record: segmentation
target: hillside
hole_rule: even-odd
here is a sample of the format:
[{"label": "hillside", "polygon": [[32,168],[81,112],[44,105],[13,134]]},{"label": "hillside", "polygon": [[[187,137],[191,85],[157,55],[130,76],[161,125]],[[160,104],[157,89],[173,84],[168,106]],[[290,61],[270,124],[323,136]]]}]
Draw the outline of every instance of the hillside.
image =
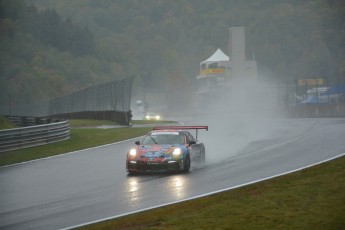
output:
[{"label": "hillside", "polygon": [[227,53],[228,28],[236,26],[246,26],[247,58],[255,57],[258,62],[260,80],[268,80],[272,82],[293,83],[296,79],[303,78],[326,77],[330,82],[345,81],[345,3],[340,0],[299,1],[295,0],[260,0],[256,1],[226,0],[197,0],[181,1],[120,0],[116,1],[70,0],[0,0],[0,8],[1,47],[0,80],[1,103],[6,104],[9,96],[13,102],[33,102],[66,94],[93,85],[129,76],[136,76],[136,86],[163,92],[174,88],[168,86],[175,82],[181,91],[194,87],[193,81],[198,72],[199,62],[206,59],[219,47]]}]

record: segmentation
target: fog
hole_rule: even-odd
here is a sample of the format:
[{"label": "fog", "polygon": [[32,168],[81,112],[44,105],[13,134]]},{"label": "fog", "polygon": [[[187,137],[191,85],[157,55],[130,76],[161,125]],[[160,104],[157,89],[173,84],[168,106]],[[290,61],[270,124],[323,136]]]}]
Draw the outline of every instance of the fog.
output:
[{"label": "fog", "polygon": [[[141,95],[145,94],[145,103],[149,104],[147,112],[154,112],[161,115],[161,120],[170,120],[180,122],[180,125],[208,125],[209,131],[199,130],[197,139],[205,144],[206,152],[206,164],[213,164],[239,155],[253,142],[277,138],[287,128],[286,123],[286,114],[284,110],[286,105],[279,105],[276,91],[277,87],[267,83],[254,81],[247,81],[243,78],[233,79],[231,86],[228,90],[218,91],[218,95],[213,97],[209,100],[205,101],[194,91],[196,97],[191,100],[174,102],[175,104],[167,104],[165,98],[170,96],[147,91],[139,93],[132,98],[133,119],[143,119],[144,115],[144,110],[142,106],[137,106],[136,101],[143,98]],[[194,130],[191,134],[195,135]]]},{"label": "fog", "polygon": [[[252,143],[258,141],[274,139],[281,135],[283,131],[287,129],[286,122],[286,114],[284,111],[284,106],[278,104],[275,92],[272,93],[272,89],[278,89],[269,84],[261,82],[246,81],[241,78],[233,82],[231,90],[219,91],[217,96],[211,100],[205,101],[200,100],[200,96],[195,92],[195,97],[191,101],[175,103],[174,105],[167,104],[164,98],[169,96],[162,94],[156,94],[152,92],[144,92],[146,96],[146,102],[148,105],[148,112],[154,112],[161,115],[161,120],[170,120],[179,122],[182,125],[209,125],[209,131],[199,130],[197,139],[205,144],[206,152],[206,164],[212,164],[217,163],[236,156],[240,156],[247,147]],[[136,105],[136,100],[142,100],[142,92],[132,98],[133,119],[143,119],[144,113],[142,107]],[[195,135],[194,130],[191,134]]]},{"label": "fog", "polygon": [[200,133],[198,139],[204,143],[206,147],[206,162],[209,164],[216,163],[232,157],[240,155],[243,150],[253,142],[262,140],[275,138],[278,133],[278,129],[282,129],[284,113],[277,105],[270,105],[270,102],[266,101],[262,98],[263,92],[268,87],[263,84],[259,85],[243,81],[237,81],[234,88],[230,92],[221,94],[214,103],[200,106],[207,112],[202,116],[196,116],[194,122],[200,124],[204,124],[209,126],[209,131]]}]

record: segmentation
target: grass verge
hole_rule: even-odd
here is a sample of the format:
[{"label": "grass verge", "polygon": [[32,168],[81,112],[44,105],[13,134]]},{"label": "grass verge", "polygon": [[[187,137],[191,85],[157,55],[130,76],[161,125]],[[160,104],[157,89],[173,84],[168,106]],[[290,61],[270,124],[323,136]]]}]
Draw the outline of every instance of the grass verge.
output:
[{"label": "grass verge", "polygon": [[[2,166],[48,157],[57,155],[78,150],[97,146],[116,142],[141,136],[145,134],[153,128],[148,127],[136,128],[131,128],[123,127],[125,128],[102,129],[95,129],[95,127],[105,125],[119,125],[112,121],[81,119],[74,119],[69,121],[71,129],[70,128],[71,134],[70,139],[65,141],[29,148],[4,152],[0,154],[0,166]],[[146,124],[153,125],[157,124],[176,123],[173,121],[159,121],[135,120],[132,124]],[[0,128],[6,129],[14,127],[4,118],[0,116]]]},{"label": "grass verge", "polygon": [[29,148],[5,152],[1,153],[0,158],[0,166],[8,165],[27,161],[56,155],[78,150],[97,146],[116,142],[132,138],[142,136],[153,128],[123,128],[105,129],[86,128],[82,129],[70,129],[70,139],[60,142]]},{"label": "grass verge", "polygon": [[[29,148],[5,152],[0,154],[0,166],[2,166],[38,159],[52,156],[83,149],[97,146],[116,142],[141,136],[145,134],[153,128],[148,127],[136,128],[130,128],[98,129],[94,127],[105,125],[119,125],[112,121],[81,119],[69,120],[71,134],[70,139],[65,141]],[[151,124],[154,126],[155,124],[174,123],[173,121],[160,121],[134,120],[133,124]],[[6,129],[15,127],[8,121],[4,117],[0,117],[0,129]]]},{"label": "grass verge", "polygon": [[344,229],[345,223],[345,156],[341,158],[294,173],[262,182],[225,192],[181,203],[126,216],[79,228],[88,230],[97,229],[217,229],[309,229],[317,230],[332,229]]},{"label": "grass verge", "polygon": [[176,121],[172,121],[160,120],[134,120],[133,119],[132,124],[149,124],[156,125],[163,124],[172,123],[176,123]]},{"label": "grass verge", "polygon": [[9,129],[17,127],[9,121],[6,117],[2,116],[0,116],[0,130],[5,129]]},{"label": "grass verge", "polygon": [[119,125],[118,123],[111,121],[104,120],[100,120],[82,119],[72,119],[68,121],[71,128],[88,127],[95,127],[103,125]]}]

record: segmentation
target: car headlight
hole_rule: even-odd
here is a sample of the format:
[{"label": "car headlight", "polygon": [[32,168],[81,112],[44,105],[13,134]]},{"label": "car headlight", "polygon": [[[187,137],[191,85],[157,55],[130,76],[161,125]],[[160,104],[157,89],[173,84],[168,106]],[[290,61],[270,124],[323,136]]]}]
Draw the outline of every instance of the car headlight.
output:
[{"label": "car headlight", "polygon": [[173,152],[174,157],[175,156],[177,156],[181,155],[182,151],[181,148],[175,148]]},{"label": "car headlight", "polygon": [[129,153],[130,156],[135,157],[137,152],[136,149],[135,150],[134,148],[130,150]]},{"label": "car headlight", "polygon": [[160,120],[160,116],[158,114],[156,117],[156,120]]}]

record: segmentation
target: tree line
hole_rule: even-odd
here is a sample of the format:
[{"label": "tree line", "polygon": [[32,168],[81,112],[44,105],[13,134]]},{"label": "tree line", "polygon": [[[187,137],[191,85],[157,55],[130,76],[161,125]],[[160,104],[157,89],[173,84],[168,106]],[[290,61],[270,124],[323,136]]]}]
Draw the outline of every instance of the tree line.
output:
[{"label": "tree line", "polygon": [[1,48],[0,79],[1,101],[9,95],[18,102],[36,101],[63,95],[93,85],[129,76],[135,76],[137,85],[146,89],[174,93],[174,85],[183,92],[195,88],[195,78],[199,70],[199,63],[208,58],[218,47],[228,54],[228,29],[237,26],[246,26],[246,50],[248,59],[254,58],[258,61],[259,80],[280,83],[290,84],[301,78],[327,77],[329,84],[345,80],[345,5],[342,0],[260,0],[254,1],[232,0],[171,0],[120,0],[116,1],[70,0],[0,0],[0,44]]}]

